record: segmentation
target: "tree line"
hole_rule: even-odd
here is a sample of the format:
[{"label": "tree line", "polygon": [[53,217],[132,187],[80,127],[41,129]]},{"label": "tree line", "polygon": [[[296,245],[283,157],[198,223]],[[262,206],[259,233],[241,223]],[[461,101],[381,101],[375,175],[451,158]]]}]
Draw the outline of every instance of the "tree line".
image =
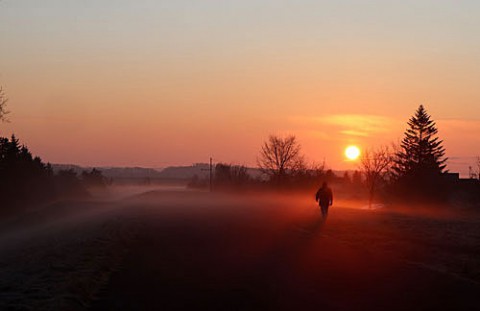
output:
[{"label": "tree line", "polygon": [[[406,130],[400,145],[384,146],[369,148],[363,152],[358,168],[351,177],[346,172],[343,177],[336,176],[332,170],[325,170],[325,163],[307,163],[300,144],[294,135],[283,137],[272,135],[268,137],[261,146],[257,160],[257,165],[262,175],[258,177],[251,177],[246,166],[223,163],[216,164],[213,179],[214,186],[218,189],[266,188],[275,189],[303,189],[310,190],[324,181],[341,181],[346,184],[358,186],[362,184],[366,187],[370,206],[377,196],[414,200],[446,200],[453,186],[446,167],[445,149],[438,135],[438,128],[422,104],[408,121]],[[19,140],[14,135],[10,138],[0,137],[0,200],[7,205],[39,202],[61,196],[72,196],[85,195],[87,186],[105,187],[106,180],[100,171],[95,169],[89,172],[83,172],[79,177],[74,170],[65,170],[54,173],[51,166],[45,163],[38,157],[34,157],[26,146],[20,144]],[[0,86],[0,122],[8,122],[6,106],[8,99]],[[189,183],[190,187],[201,187],[207,185],[206,181],[196,177]],[[477,160],[478,171],[471,175],[480,177],[480,159]],[[480,189],[473,187],[480,194]]]},{"label": "tree line", "polygon": [[367,149],[361,157],[360,166],[365,177],[365,181],[369,194],[369,205],[371,205],[377,192],[382,192],[391,198],[409,201],[445,201],[455,185],[451,182],[446,167],[445,149],[442,141],[438,136],[438,130],[435,123],[422,104],[420,105],[414,114],[407,122],[407,128],[399,146],[383,146]]},{"label": "tree line", "polygon": [[61,170],[55,174],[50,164],[44,162],[38,157],[34,157],[28,148],[20,143],[16,137],[12,134],[11,138],[0,137],[0,213],[8,213],[21,207],[25,207],[49,201],[56,198],[65,197],[73,197],[86,196],[87,192],[86,188],[91,186],[104,187],[107,182],[99,170],[84,171],[80,177],[74,170]]},{"label": "tree line", "polygon": [[[0,136],[0,213],[8,212],[19,207],[24,207],[37,204],[61,197],[75,197],[88,195],[86,187],[105,187],[107,181],[100,171],[96,169],[89,171],[84,171],[80,176],[72,169],[68,170],[64,170],[54,173],[51,165],[42,161],[40,157],[33,156],[29,149],[19,141],[14,134],[9,138]],[[0,87],[0,122],[10,122],[7,118],[8,113],[7,106],[8,99],[2,87]]]},{"label": "tree line", "polygon": [[[393,201],[426,202],[445,202],[458,185],[446,168],[447,157],[443,142],[438,136],[438,130],[435,122],[427,112],[424,106],[420,105],[413,115],[407,122],[407,128],[399,145],[368,147],[362,154],[359,161],[358,168],[351,176],[346,171],[343,177],[338,177],[330,170],[325,170],[325,164],[307,164],[299,142],[294,135],[283,137],[272,135],[265,140],[261,146],[257,160],[257,165],[262,174],[261,178],[253,178],[247,173],[247,167],[222,163],[216,165],[214,177],[214,183],[217,188],[233,187],[238,188],[252,186],[257,188],[261,186],[280,189],[302,189],[311,190],[311,186],[317,186],[324,181],[335,181],[354,186],[353,191],[362,191],[358,188],[363,185],[370,206],[380,197]],[[480,187],[473,186],[474,191],[480,192]]]}]

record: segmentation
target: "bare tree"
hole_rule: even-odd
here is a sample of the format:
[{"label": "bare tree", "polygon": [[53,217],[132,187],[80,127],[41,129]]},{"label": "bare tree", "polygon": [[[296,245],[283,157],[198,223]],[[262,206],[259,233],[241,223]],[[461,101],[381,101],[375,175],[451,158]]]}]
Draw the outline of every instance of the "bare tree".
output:
[{"label": "bare tree", "polygon": [[474,175],[476,179],[479,179],[480,181],[480,156],[477,156],[475,159],[475,172],[476,174]]},{"label": "bare tree", "polygon": [[312,176],[313,177],[317,179],[318,179],[324,176],[325,174],[325,168],[326,164],[324,159],[322,163],[318,163],[314,162],[309,166],[308,171],[311,172]]},{"label": "bare tree", "polygon": [[6,117],[6,115],[10,112],[6,110],[6,104],[8,100],[4,92],[2,87],[0,87],[0,122],[4,122],[9,120]]},{"label": "bare tree", "polygon": [[301,153],[301,147],[294,135],[292,135],[285,137],[279,137],[272,134],[262,145],[259,158],[257,158],[257,163],[261,171],[265,174],[269,176],[270,180],[283,181],[289,174],[293,174],[305,168],[305,161],[303,156]]},{"label": "bare tree", "polygon": [[469,175],[468,175],[470,179],[477,179],[477,174],[473,167],[471,166],[469,166]]},{"label": "bare tree", "polygon": [[393,157],[392,153],[389,148],[385,146],[382,146],[378,148],[373,148],[365,150],[360,160],[360,166],[363,173],[365,177],[365,183],[367,187],[369,194],[369,208],[371,208],[375,194],[381,181],[385,179],[393,162]]},{"label": "bare tree", "polygon": [[480,180],[480,156],[478,156],[474,158],[474,162],[473,166],[469,166],[469,178],[472,179],[476,179]]},{"label": "bare tree", "polygon": [[217,163],[215,167],[215,182],[217,186],[238,186],[246,184],[250,180],[250,176],[248,173],[247,167],[242,165],[237,165],[221,163]]}]

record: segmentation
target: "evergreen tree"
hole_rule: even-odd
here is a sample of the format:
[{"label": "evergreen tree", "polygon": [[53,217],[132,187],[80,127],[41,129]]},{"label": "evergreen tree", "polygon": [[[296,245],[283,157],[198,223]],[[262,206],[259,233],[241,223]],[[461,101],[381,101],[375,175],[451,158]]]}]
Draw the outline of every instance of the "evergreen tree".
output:
[{"label": "evergreen tree", "polygon": [[13,212],[17,208],[36,204],[47,201],[55,197],[64,196],[77,196],[86,194],[84,187],[74,172],[60,173],[56,177],[53,173],[51,165],[43,163],[39,157],[34,157],[26,146],[20,144],[19,140],[13,134],[10,139],[4,137],[0,137],[0,217],[5,213]]},{"label": "evergreen tree", "polygon": [[439,140],[437,136],[438,131],[434,122],[427,113],[423,105],[420,105],[415,114],[408,122],[409,128],[406,130],[405,135],[401,143],[400,150],[396,155],[394,170],[397,176],[413,175],[437,173],[444,173],[446,166],[445,150],[442,145],[443,141]]},{"label": "evergreen tree", "polygon": [[13,202],[22,202],[43,200],[52,195],[52,190],[51,169],[46,165],[37,157],[33,157],[27,147],[21,146],[18,139],[12,134],[11,140],[4,138],[0,138],[0,203],[7,205]]},{"label": "evergreen tree", "polygon": [[432,193],[430,190],[438,189],[441,182],[441,176],[445,171],[447,158],[445,156],[445,150],[442,144],[444,142],[437,137],[438,131],[435,123],[421,104],[414,115],[408,121],[408,127],[404,134],[405,136],[401,142],[400,149],[395,156],[393,168],[393,174],[398,186],[399,184],[408,191],[417,191],[427,195]]}]

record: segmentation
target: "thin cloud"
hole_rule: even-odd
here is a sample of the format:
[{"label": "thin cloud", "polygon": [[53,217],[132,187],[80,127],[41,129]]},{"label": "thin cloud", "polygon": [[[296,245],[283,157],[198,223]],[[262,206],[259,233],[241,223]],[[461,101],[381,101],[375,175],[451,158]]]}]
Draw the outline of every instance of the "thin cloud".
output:
[{"label": "thin cloud", "polygon": [[293,122],[302,126],[303,127],[322,129],[326,132],[333,133],[346,137],[368,137],[391,132],[400,121],[387,117],[375,115],[353,114],[338,114],[336,115],[328,115],[320,117],[299,117],[293,118]]},{"label": "thin cloud", "polygon": [[364,136],[368,136],[373,133],[379,133],[388,132],[390,128],[392,123],[392,119],[383,116],[369,115],[360,115],[347,114],[343,115],[333,115],[322,117],[321,121],[326,122],[325,123],[343,128],[341,132],[348,135]]},{"label": "thin cloud", "polygon": [[367,137],[370,135],[368,133],[364,131],[348,130],[343,130],[339,133],[349,136]]}]

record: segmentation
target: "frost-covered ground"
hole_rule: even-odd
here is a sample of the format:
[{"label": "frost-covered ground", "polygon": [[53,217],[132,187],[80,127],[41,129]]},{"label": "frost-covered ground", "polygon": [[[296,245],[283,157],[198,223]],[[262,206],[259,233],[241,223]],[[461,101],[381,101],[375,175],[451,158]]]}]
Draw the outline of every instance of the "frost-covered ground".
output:
[{"label": "frost-covered ground", "polygon": [[135,236],[136,222],[132,215],[126,217],[125,207],[118,204],[87,202],[63,202],[21,215],[3,222],[0,234],[0,310],[84,310],[98,291],[108,280],[111,273],[119,267],[126,253],[128,243]]},{"label": "frost-covered ground", "polygon": [[339,217],[334,217],[325,229],[325,233],[341,241],[393,256],[410,264],[480,283],[480,211],[436,210],[433,206],[423,210],[417,206],[410,209],[389,209],[389,206],[380,209],[372,210],[343,209],[338,211]]},{"label": "frost-covered ground", "polygon": [[[121,284],[122,274],[131,275],[126,280],[139,273],[151,278],[158,284],[173,284],[193,283],[195,292],[201,292],[203,284],[194,278],[211,277],[209,265],[218,266],[220,280],[237,279],[236,273],[250,276],[256,281],[280,278],[276,274],[292,268],[309,267],[309,261],[323,260],[324,269],[330,269],[336,258],[345,265],[365,265],[367,258],[381,258],[382,263],[392,267],[410,266],[419,271],[429,271],[439,275],[442,280],[460,280],[477,288],[480,281],[480,213],[391,210],[387,207],[371,210],[362,209],[362,203],[336,202],[325,225],[318,226],[318,209],[309,197],[235,196],[190,192],[173,189],[160,191],[140,189],[116,189],[110,199],[104,197],[83,202],[61,202],[0,222],[0,310],[86,310],[99,298],[96,309],[101,309],[113,299],[120,301],[124,298],[111,288],[117,286],[117,290],[136,284]],[[156,296],[155,288],[148,287],[146,291]],[[283,261],[279,268],[270,262]],[[352,254],[356,259],[351,261],[345,253]],[[263,267],[259,262],[268,262],[268,268]],[[321,271],[307,271],[309,276]],[[330,252],[320,253],[322,247]],[[187,298],[190,293],[179,293]],[[308,259],[299,259],[303,253]],[[142,256],[151,260],[143,262]],[[298,253],[294,260],[291,253]]]}]

